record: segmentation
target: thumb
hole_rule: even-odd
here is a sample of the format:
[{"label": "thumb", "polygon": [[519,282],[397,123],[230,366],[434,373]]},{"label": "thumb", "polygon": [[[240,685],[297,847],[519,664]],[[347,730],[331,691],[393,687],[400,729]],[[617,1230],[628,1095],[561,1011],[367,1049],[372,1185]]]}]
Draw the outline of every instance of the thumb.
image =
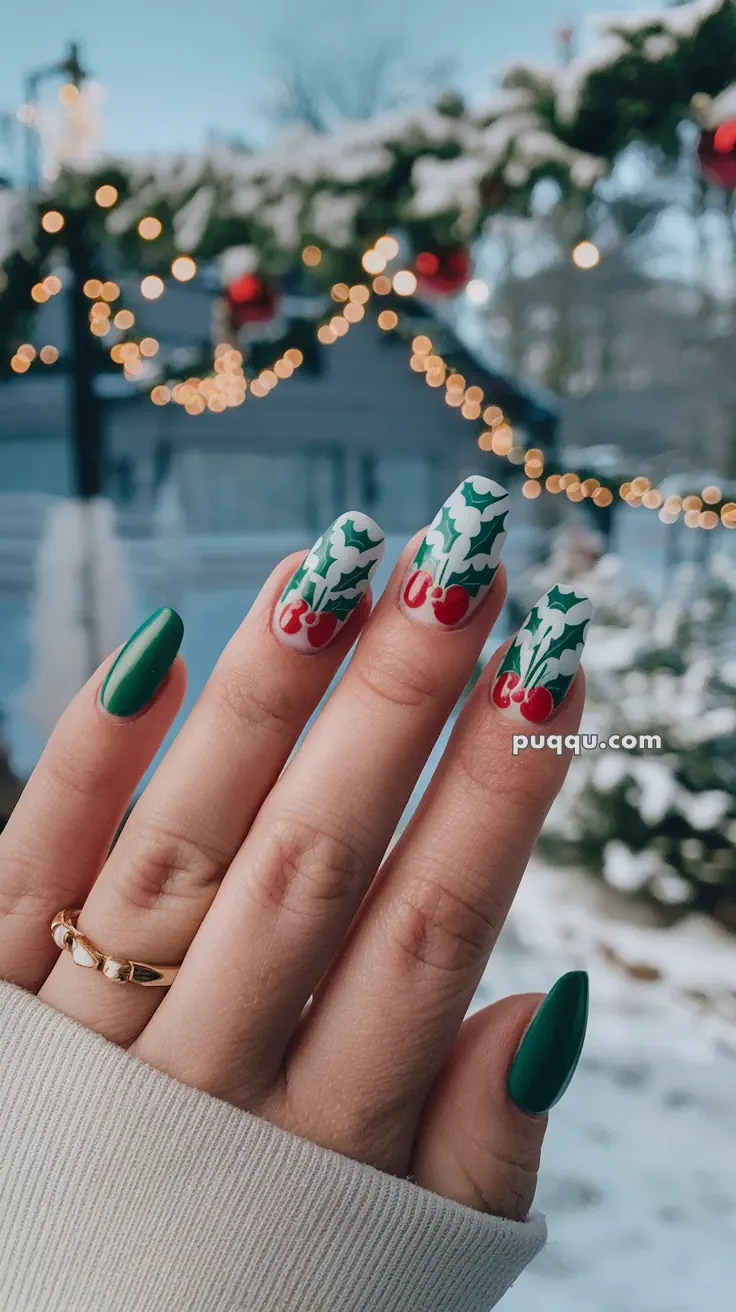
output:
[{"label": "thumb", "polygon": [[546,997],[531,994],[508,997],[483,1009],[465,1021],[445,1063],[430,1091],[416,1135],[410,1177],[428,1190],[479,1210],[514,1220],[524,1220],[532,1206],[548,1110],[562,1097],[577,1067],[585,1035],[588,1006],[588,976],[583,970],[562,975]]}]

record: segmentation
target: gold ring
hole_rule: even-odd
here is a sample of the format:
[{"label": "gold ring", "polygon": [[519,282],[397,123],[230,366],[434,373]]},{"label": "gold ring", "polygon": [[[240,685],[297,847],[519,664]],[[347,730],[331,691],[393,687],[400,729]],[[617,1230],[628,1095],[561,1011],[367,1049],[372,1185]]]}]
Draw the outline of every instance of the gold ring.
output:
[{"label": "gold ring", "polygon": [[111,980],[122,983],[133,983],[150,987],[166,987],[172,983],[178,972],[179,966],[154,965],[111,956],[104,953],[76,928],[80,910],[67,910],[57,912],[51,923],[51,931],[54,941],[60,948],[68,950],[75,964],[98,971]]}]

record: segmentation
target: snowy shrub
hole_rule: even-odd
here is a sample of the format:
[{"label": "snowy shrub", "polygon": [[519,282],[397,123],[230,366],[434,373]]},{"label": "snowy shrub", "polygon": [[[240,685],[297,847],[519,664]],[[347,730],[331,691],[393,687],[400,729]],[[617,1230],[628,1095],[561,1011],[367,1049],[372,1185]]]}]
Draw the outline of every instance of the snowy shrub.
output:
[{"label": "snowy shrub", "polygon": [[[642,897],[662,910],[668,920],[693,910],[705,911],[736,931],[736,588],[731,561],[715,560],[706,573],[687,570],[678,574],[671,598],[657,609],[644,592],[638,592],[615,558],[607,556],[577,581],[596,606],[584,657],[588,683],[588,699],[583,730],[605,741],[612,735],[635,735],[639,746],[630,750],[586,749],[574,763],[567,784],[545,830],[541,844],[549,857],[581,865],[621,892]],[[648,735],[662,739],[657,751],[645,746]]]}]

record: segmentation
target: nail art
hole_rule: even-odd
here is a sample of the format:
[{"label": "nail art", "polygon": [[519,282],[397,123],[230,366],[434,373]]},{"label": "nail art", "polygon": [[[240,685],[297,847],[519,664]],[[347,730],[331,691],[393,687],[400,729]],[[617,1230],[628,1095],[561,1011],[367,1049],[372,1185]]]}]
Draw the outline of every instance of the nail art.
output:
[{"label": "nail art", "polygon": [[521,1111],[534,1115],[544,1114],[556,1104],[567,1090],[579,1062],[587,1029],[589,990],[587,971],[581,970],[567,973],[559,978],[538,1009],[523,1038],[510,1069],[507,1084],[509,1097]]},{"label": "nail art", "polygon": [[503,487],[486,477],[475,475],[464,480],[449,496],[433,520],[410,565],[402,587],[401,605],[405,614],[426,624],[453,629],[465,624],[488,592],[496,573],[506,535],[506,522],[510,505],[508,494]]},{"label": "nail art", "polygon": [[340,515],[315,543],[289,581],[276,606],[272,621],[272,630],[280,641],[302,653],[309,653],[325,647],[343,627],[365,592],[384,553],[385,539],[380,527],[368,516],[360,512],[351,511]]},{"label": "nail art", "polygon": [[514,720],[540,724],[547,720],[560,705],[571,683],[580,662],[587,630],[592,614],[592,605],[585,595],[566,585],[555,585],[541,597],[524,621],[497,672],[491,691],[492,702]]},{"label": "nail art", "polygon": [[100,691],[100,703],[107,712],[117,717],[130,717],[142,709],[153,697],[165,678],[178,652],[183,636],[183,623],[177,612],[165,606],[153,613],[128,640],[108,672]]}]

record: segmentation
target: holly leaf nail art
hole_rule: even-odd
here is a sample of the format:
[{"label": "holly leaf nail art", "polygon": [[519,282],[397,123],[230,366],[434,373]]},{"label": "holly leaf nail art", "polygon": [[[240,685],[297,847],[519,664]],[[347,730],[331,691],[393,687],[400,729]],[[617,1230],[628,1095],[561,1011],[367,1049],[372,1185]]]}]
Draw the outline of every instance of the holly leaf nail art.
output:
[{"label": "holly leaf nail art", "polygon": [[523,632],[528,633],[533,637],[538,633],[542,622],[542,618],[536,604],[530,612],[525,621],[523,627]]},{"label": "holly leaf nail art", "polygon": [[324,609],[335,615],[339,621],[343,621],[350,615],[357,605],[362,594],[358,594],[352,597],[346,597],[341,594],[330,598]]},{"label": "holly leaf nail art", "polygon": [[347,519],[339,526],[344,537],[345,547],[355,547],[362,552],[378,546],[378,544],[370,535],[367,530],[361,530],[356,527],[356,522],[351,519]]},{"label": "holly leaf nail art", "polygon": [[490,554],[496,539],[505,529],[508,511],[503,514],[495,516],[486,521],[481,521],[478,532],[469,538],[472,556],[482,554]]},{"label": "holly leaf nail art", "polygon": [[476,597],[481,587],[490,585],[496,573],[496,567],[489,564],[476,568],[471,565],[462,572],[453,573],[447,581],[448,585],[461,585],[471,597]]},{"label": "holly leaf nail art", "polygon": [[368,579],[375,562],[374,560],[368,560],[367,562],[357,565],[350,571],[341,575],[339,580],[334,587],[335,591],[343,592],[348,589],[358,587],[358,585]]},{"label": "holly leaf nail art", "polygon": [[313,609],[315,608],[315,598],[317,581],[313,576],[300,588],[300,597]]},{"label": "holly leaf nail art", "polygon": [[498,675],[505,673],[515,673],[520,677],[520,660],[521,652],[518,642],[515,641],[509,649],[498,672]]},{"label": "holly leaf nail art", "polygon": [[551,610],[557,610],[566,613],[585,598],[577,596],[574,592],[564,593],[555,585],[548,592],[546,603],[547,608]]},{"label": "holly leaf nail art", "polygon": [[444,553],[450,551],[457,537],[458,533],[454,518],[451,515],[448,507],[444,505],[441,511],[439,522],[434,527],[433,531],[438,533],[442,536]]},{"label": "holly leaf nail art", "polygon": [[291,592],[298,589],[303,580],[306,576],[308,572],[304,565],[300,565],[287,583],[280,597],[280,603],[284,601]]},{"label": "holly leaf nail art", "polygon": [[497,495],[488,491],[477,491],[472,481],[468,480],[462,485],[461,492],[466,505],[470,507],[477,508],[482,511],[491,505],[503,500],[508,494],[504,491]]},{"label": "holly leaf nail art", "polygon": [[589,619],[587,618],[576,625],[566,626],[561,635],[551,641],[545,652],[545,660],[558,657],[568,650],[574,650],[585,642],[585,634]]},{"label": "holly leaf nail art", "polygon": [[571,682],[571,676],[567,675],[559,675],[544,685],[551,695],[556,707],[561,702]]},{"label": "holly leaf nail art", "polygon": [[414,557],[414,565],[417,569],[421,568],[425,569],[434,576],[434,568],[436,564],[436,557],[434,548],[428,541],[425,535]]},{"label": "holly leaf nail art", "polygon": [[325,534],[319,541],[319,545],[314,548],[315,563],[312,567],[313,571],[325,577],[331,565],[336,561],[337,557],[333,549],[329,534]]}]

